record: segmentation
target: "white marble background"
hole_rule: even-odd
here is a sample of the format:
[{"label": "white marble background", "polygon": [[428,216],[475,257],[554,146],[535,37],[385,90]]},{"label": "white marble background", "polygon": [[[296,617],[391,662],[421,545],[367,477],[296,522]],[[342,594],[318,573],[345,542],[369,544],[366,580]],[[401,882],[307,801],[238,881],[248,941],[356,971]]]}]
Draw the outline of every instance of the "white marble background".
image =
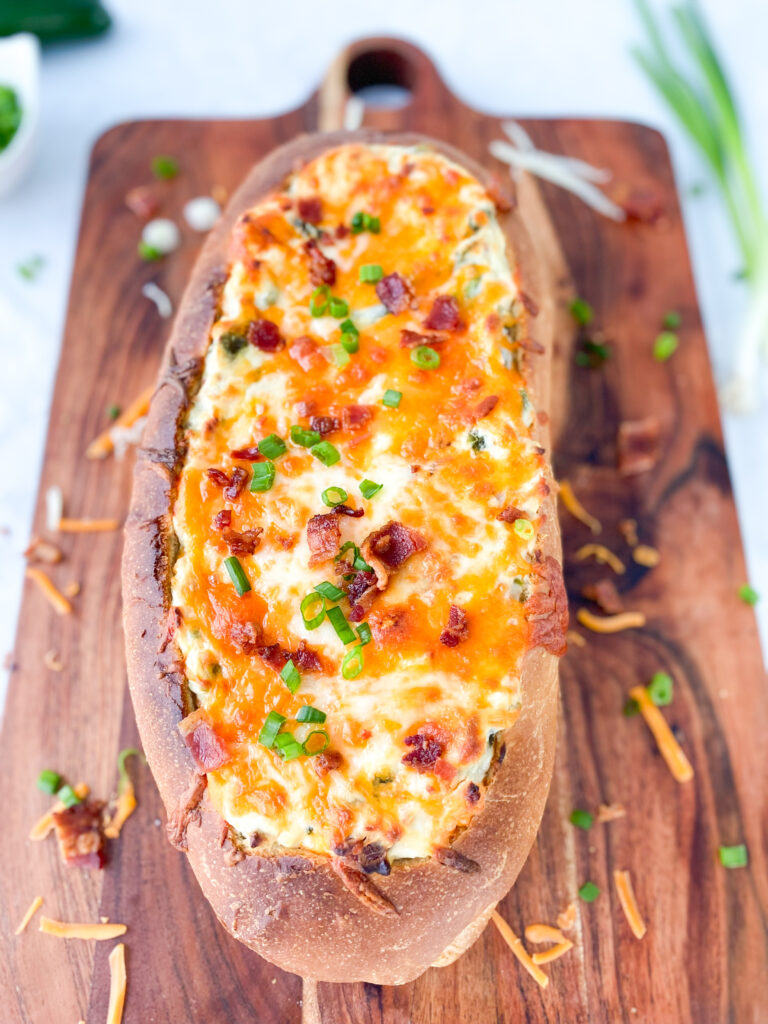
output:
[{"label": "white marble background", "polygon": [[[374,33],[401,34],[421,44],[432,55],[449,86],[468,103],[486,111],[520,115],[574,115],[634,118],[660,127],[670,141],[681,191],[707,179],[697,158],[627,54],[640,34],[630,0],[391,0],[385,2],[284,0],[275,4],[245,0],[106,0],[116,24],[104,39],[46,49],[42,69],[42,136],[36,162],[26,182],[0,205],[0,466],[0,657],[12,649],[23,571],[22,551],[28,535],[58,354],[89,150],[98,134],[118,120],[148,116],[265,116],[299,105],[316,84],[339,47],[356,36]],[[722,380],[734,346],[746,290],[732,278],[739,261],[719,202],[711,186],[701,197],[684,197],[687,230],[714,366]],[[703,6],[740,101],[764,188],[768,177],[768,4],[763,0],[703,0]],[[763,378],[761,411],[751,418],[726,417],[727,446],[753,583],[764,596],[757,609],[765,651],[768,647],[768,392]],[[22,281],[15,269],[18,262],[39,252],[46,265],[34,283]]]}]

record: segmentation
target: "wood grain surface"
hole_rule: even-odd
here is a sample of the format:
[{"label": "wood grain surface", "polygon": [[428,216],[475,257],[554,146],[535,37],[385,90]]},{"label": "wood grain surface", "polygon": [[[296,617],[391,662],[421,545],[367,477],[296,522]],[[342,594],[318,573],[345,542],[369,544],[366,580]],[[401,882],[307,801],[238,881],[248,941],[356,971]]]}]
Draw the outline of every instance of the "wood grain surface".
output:
[{"label": "wood grain surface", "polygon": [[[137,740],[123,662],[119,581],[120,533],[60,537],[66,560],[50,570],[56,583],[81,582],[73,616],[57,617],[30,582],[25,589],[1,741],[4,818],[0,842],[0,981],[7,1024],[106,1020],[110,944],[63,940],[39,933],[36,919],[19,938],[12,933],[34,895],[45,897],[43,913],[68,920],[98,920],[100,915],[128,924],[126,1024],[297,1024],[311,1020],[334,1024],[554,1024],[724,1024],[763,1024],[768,1018],[768,708],[766,682],[753,615],[736,594],[746,575],[709,365],[668,154],[661,135],[643,126],[603,120],[524,121],[537,144],[612,168],[616,181],[651,193],[664,212],[656,224],[603,221],[569,195],[544,185],[540,192],[558,237],[541,238],[564,306],[572,286],[589,300],[613,355],[599,370],[574,363],[575,330],[566,318],[555,356],[555,468],[604,524],[600,538],[628,567],[615,581],[627,607],[646,613],[646,627],[608,637],[589,634],[563,658],[559,759],[540,836],[519,881],[499,909],[519,935],[533,921],[552,922],[589,878],[601,888],[597,901],[580,905],[573,950],[551,966],[545,992],[524,974],[492,926],[458,962],[400,988],[320,985],[303,993],[301,979],[278,971],[227,935],[202,897],[184,859],[165,840],[159,799],[146,769],[137,769],[139,808],[111,848],[107,870],[89,874],[62,868],[54,840],[33,844],[26,835],[49,801],[33,784],[40,769],[51,766],[105,798],[114,790],[116,753]],[[155,280],[177,303],[200,240],[184,226],[181,250],[158,264],[141,263],[135,254],[141,226],[123,202],[129,188],[150,182],[149,160],[159,152],[176,155],[183,171],[176,181],[157,185],[164,213],[179,220],[183,202],[218,185],[232,189],[252,163],[298,132],[339,126],[349,86],[393,81],[411,88],[411,102],[400,110],[366,110],[365,124],[433,133],[491,165],[486,144],[500,133],[500,121],[471,110],[451,95],[424,54],[399,41],[367,40],[339,56],[320,91],[297,111],[263,121],[158,121],[121,124],[97,140],[92,157],[33,534],[45,534],[43,492],[51,483],[62,486],[68,515],[125,517],[131,460],[94,463],[82,458],[87,443],[106,426],[106,407],[125,403],[154,379],[169,325],[140,293],[143,283]],[[621,715],[628,689],[662,669],[675,677],[675,702],[665,710],[695,768],[695,780],[682,786],[669,775],[642,720]],[[662,424],[661,459],[650,473],[623,479],[616,471],[616,436],[620,421],[652,415]],[[573,609],[587,604],[580,590],[610,571],[575,554],[593,536],[563,511],[566,578]],[[637,941],[623,918],[611,880],[615,868],[630,869],[649,933]],[[584,832],[568,824],[570,810],[613,800],[627,807],[626,818]],[[681,312],[680,349],[667,364],[653,361],[651,345],[668,308]],[[618,527],[625,518],[636,518],[641,541],[659,548],[662,563],[650,570],[635,563]],[[750,868],[726,872],[718,862],[717,847],[743,842],[749,846]],[[47,651],[58,652],[62,672],[44,667]]]}]

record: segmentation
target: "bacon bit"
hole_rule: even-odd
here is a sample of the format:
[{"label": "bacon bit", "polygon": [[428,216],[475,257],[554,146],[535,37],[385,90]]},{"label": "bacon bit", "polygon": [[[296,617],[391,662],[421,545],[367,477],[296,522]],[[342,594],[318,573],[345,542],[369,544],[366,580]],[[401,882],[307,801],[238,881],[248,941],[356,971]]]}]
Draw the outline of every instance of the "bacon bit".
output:
[{"label": "bacon bit", "polygon": [[637,939],[642,939],[646,932],[646,925],[640,913],[633,888],[630,874],[628,870],[613,870],[613,876],[614,882],[621,906],[631,930]]},{"label": "bacon bit", "polygon": [[494,395],[484,397],[475,409],[473,415],[473,420],[478,421],[489,415],[495,408],[499,401],[499,397]]},{"label": "bacon bit", "polygon": [[419,532],[407,527],[395,520],[391,520],[381,528],[366,537],[361,546],[362,557],[373,567],[377,577],[377,588],[384,591],[388,583],[390,572],[398,568],[412,555],[426,548],[427,542]]},{"label": "bacon bit", "polygon": [[309,372],[323,363],[323,357],[315,340],[308,335],[304,335],[299,337],[289,345],[288,352],[289,356],[298,364],[303,371]]},{"label": "bacon bit", "polygon": [[105,861],[104,839],[101,829],[101,820],[104,804],[100,801],[87,800],[53,813],[53,818],[62,859],[67,866],[89,869],[102,869]]},{"label": "bacon bit", "polygon": [[121,1024],[122,1020],[126,993],[127,981],[125,962],[125,947],[123,943],[118,943],[110,953],[108,959],[110,970],[110,990],[106,1024]]},{"label": "bacon bit", "polygon": [[595,819],[599,823],[607,823],[625,817],[627,812],[624,806],[618,803],[606,804],[600,803]]},{"label": "bacon bit", "polygon": [[587,640],[581,634],[574,630],[568,630],[566,634],[566,640],[570,646],[572,644],[583,649],[587,644]]},{"label": "bacon bit", "polygon": [[628,545],[633,548],[638,545],[637,521],[630,518],[621,520],[618,524],[618,529]]},{"label": "bacon bit", "polygon": [[263,533],[263,529],[258,527],[247,531],[239,532],[227,527],[222,530],[222,538],[227,545],[231,553],[235,555],[253,555],[260,543],[261,534]]},{"label": "bacon bit", "polygon": [[533,961],[525,949],[520,938],[515,934],[505,920],[500,916],[498,912],[494,911],[491,919],[514,955],[525,969],[544,990],[548,986],[549,980],[547,976]]},{"label": "bacon bit", "polygon": [[59,548],[49,542],[36,537],[31,540],[29,545],[23,553],[24,557],[31,561],[39,561],[48,564],[56,564],[62,561],[64,555]]},{"label": "bacon bit", "polygon": [[513,523],[519,519],[526,518],[526,513],[511,505],[504,508],[496,517],[497,520],[508,523]]},{"label": "bacon bit", "polygon": [[59,521],[58,528],[59,532],[78,533],[109,532],[118,530],[121,524],[118,520],[109,518],[97,519],[82,519],[62,517]]},{"label": "bacon bit", "polygon": [[248,472],[240,466],[233,468],[231,475],[227,475],[224,471],[215,467],[210,468],[205,471],[207,477],[215,484],[223,489],[224,496],[229,500],[234,501],[244,489],[249,478]]},{"label": "bacon bit", "polygon": [[55,610],[57,614],[62,615],[70,614],[72,611],[72,607],[70,603],[56,587],[46,574],[41,570],[34,567],[28,567],[24,574],[35,583]]},{"label": "bacon bit", "polygon": [[578,908],[576,902],[571,902],[566,909],[558,914],[556,921],[558,927],[565,931],[569,930],[575,925],[578,914]]},{"label": "bacon bit", "polygon": [[560,564],[551,555],[533,569],[541,580],[542,587],[534,592],[525,604],[525,614],[530,626],[529,633],[529,640],[532,647],[540,646],[556,656],[564,654],[567,648],[566,639],[568,624],[568,602]]},{"label": "bacon bit", "polygon": [[113,428],[127,428],[131,426],[148,412],[150,400],[154,392],[154,385],[142,391],[117,418],[109,429],[105,431],[92,441],[86,450],[85,455],[87,459],[104,459],[114,451],[114,444],[111,432]]},{"label": "bacon bit", "polygon": [[329,749],[318,755],[312,758],[312,766],[318,777],[324,777],[330,772],[339,769],[343,763],[343,757],[339,751]]},{"label": "bacon bit", "polygon": [[63,587],[63,591],[64,595],[69,598],[77,596],[81,591],[81,584],[77,581],[71,581]]},{"label": "bacon bit", "polygon": [[381,843],[364,843],[357,856],[358,862],[360,866],[366,874],[377,873],[386,876],[390,875],[391,869],[387,857],[387,850]]},{"label": "bacon bit", "polygon": [[369,909],[384,916],[399,916],[399,912],[386,896],[382,893],[378,889],[359,866],[349,859],[333,856],[331,860],[331,865],[345,887],[362,903]]},{"label": "bacon bit", "polygon": [[349,506],[343,504],[341,505],[334,506],[333,510],[333,514],[356,518],[364,517],[365,512],[363,508],[354,509]]},{"label": "bacon bit", "polygon": [[310,428],[318,433],[323,437],[339,429],[341,424],[336,417],[330,416],[312,416],[310,420]]},{"label": "bacon bit", "polygon": [[345,430],[355,431],[359,430],[371,420],[375,411],[373,407],[365,405],[350,405],[342,408],[342,425]]},{"label": "bacon bit", "polygon": [[60,672],[63,668],[63,664],[59,657],[58,652],[54,649],[50,649],[43,655],[43,660],[45,667],[51,671]]},{"label": "bacon bit", "polygon": [[609,549],[603,545],[594,543],[589,543],[578,549],[575,557],[579,560],[583,560],[591,556],[595,557],[597,561],[603,564],[607,564],[617,575],[623,574],[626,570],[624,563]]},{"label": "bacon bit", "polygon": [[159,203],[157,198],[153,193],[151,188],[147,186],[138,186],[128,191],[125,197],[125,203],[129,210],[137,216],[140,220],[145,221],[152,219],[159,210]]},{"label": "bacon bit", "polygon": [[589,528],[593,534],[598,534],[602,532],[602,525],[598,519],[588,513],[576,496],[569,481],[565,480],[560,482],[559,487],[559,495],[564,505],[571,515]]},{"label": "bacon bit", "polygon": [[573,942],[569,939],[563,937],[563,941],[544,952],[534,952],[532,956],[533,962],[537,965],[541,965],[558,959],[573,947]]},{"label": "bacon bit", "polygon": [[619,473],[624,476],[634,475],[649,471],[656,465],[660,454],[659,450],[661,429],[660,423],[656,417],[651,416],[641,420],[625,421],[620,424],[617,439],[617,457]]},{"label": "bacon bit", "polygon": [[269,320],[262,318],[250,322],[247,329],[247,339],[249,343],[261,351],[269,353],[274,353],[285,347],[285,341],[277,325]]},{"label": "bacon bit", "polygon": [[614,583],[610,578],[605,578],[583,588],[582,592],[583,596],[597,604],[601,610],[610,615],[621,613],[624,609],[624,604]]},{"label": "bacon bit", "polygon": [[400,333],[400,347],[409,349],[424,346],[428,346],[432,347],[443,344],[446,339],[433,335],[426,335],[407,329],[402,329]]},{"label": "bacon bit", "polygon": [[694,771],[684,752],[678,743],[660,710],[651,700],[646,687],[639,685],[631,688],[628,695],[637,702],[641,713],[655,739],[660,752],[676,781],[683,783],[690,781],[694,775]]},{"label": "bacon bit", "polygon": [[541,923],[536,923],[526,926],[524,934],[527,941],[534,943],[543,943],[547,942],[556,943],[560,943],[566,941],[565,937],[559,927],[555,927]]},{"label": "bacon bit", "polygon": [[596,616],[584,607],[577,610],[577,618],[580,623],[592,631],[603,634],[613,634],[627,629],[644,627],[646,623],[646,617],[643,613],[630,611],[610,616]]},{"label": "bacon bit", "polygon": [[[375,610],[370,614],[369,621],[374,639],[381,645],[395,645],[405,640],[411,629],[410,613],[407,607],[394,605],[380,610]],[[354,621],[359,621],[359,618],[355,617]]]},{"label": "bacon bit", "polygon": [[276,672],[280,672],[288,660],[292,660],[297,667],[305,671],[322,671],[322,663],[316,653],[307,646],[305,641],[301,641],[297,649],[293,652],[282,649],[278,643],[258,648],[258,654],[266,664]]},{"label": "bacon bit", "polygon": [[444,645],[451,648],[455,647],[469,636],[469,631],[468,618],[464,610],[455,605],[451,605],[449,610],[448,625],[440,634],[440,642]]},{"label": "bacon bit", "polygon": [[401,761],[420,772],[433,771],[436,763],[444,751],[447,744],[447,738],[444,731],[441,727],[427,723],[414,734],[405,737],[404,741],[405,745],[415,748],[402,757]]},{"label": "bacon bit", "polygon": [[[35,824],[30,831],[28,838],[33,841],[41,841],[45,839],[55,827],[53,814],[65,809],[65,805],[60,801],[56,801],[53,805],[50,811],[43,815]],[[89,788],[87,784],[80,782],[73,787],[75,793],[81,800],[85,800],[89,793]]]},{"label": "bacon bit", "polygon": [[661,559],[661,556],[658,550],[648,545],[636,545],[632,551],[633,560],[638,564],[645,567],[652,568],[658,565]]},{"label": "bacon bit", "polygon": [[347,593],[350,603],[349,621],[358,622],[362,620],[369,609],[377,590],[375,573],[366,571],[358,571],[347,587]]},{"label": "bacon bit", "polygon": [[376,285],[375,289],[377,296],[390,313],[396,315],[404,311],[409,307],[413,297],[409,284],[400,274],[394,272],[381,278]]},{"label": "bacon bit", "polygon": [[226,634],[230,642],[245,654],[252,655],[258,653],[263,637],[263,630],[259,623],[249,621],[245,622],[235,620],[228,623]]},{"label": "bacon bit", "polygon": [[466,800],[470,805],[474,805],[479,802],[481,795],[480,789],[477,784],[473,782],[469,782],[466,788],[465,795]]},{"label": "bacon bit", "polygon": [[231,510],[224,509],[217,513],[212,522],[212,525],[214,529],[221,531],[230,527],[232,519],[232,514]]},{"label": "bacon bit", "polygon": [[126,924],[110,923],[86,923],[64,922],[48,918],[44,916],[40,920],[39,930],[44,933],[64,938],[73,938],[87,940],[97,940],[101,941],[113,939],[125,934],[127,928]]},{"label": "bacon bit", "polygon": [[187,831],[190,824],[195,822],[200,826],[201,820],[201,814],[199,806],[207,786],[207,775],[194,771],[192,776],[190,784],[186,792],[182,795],[176,808],[168,820],[166,827],[168,839],[172,846],[181,851],[187,851]]},{"label": "bacon bit", "polygon": [[230,451],[230,458],[237,460],[242,460],[251,462],[264,460],[264,457],[259,450],[258,446],[247,446]]},{"label": "bacon bit", "polygon": [[424,324],[429,330],[448,331],[454,331],[460,328],[461,322],[457,300],[453,296],[441,295],[436,297]]},{"label": "bacon bit", "polygon": [[316,225],[320,223],[322,218],[322,203],[320,197],[304,197],[297,200],[297,211],[298,215],[301,220],[311,224]]},{"label": "bacon bit", "polygon": [[230,760],[230,755],[223,741],[217,734],[206,711],[200,708],[188,715],[179,723],[178,728],[197,765],[202,771],[206,772],[218,769]]},{"label": "bacon bit", "polygon": [[317,286],[325,284],[332,285],[336,283],[336,265],[334,261],[328,258],[323,254],[314,240],[305,242],[304,249],[308,256],[310,264],[309,275],[311,283]]},{"label": "bacon bit", "polygon": [[17,936],[24,932],[26,928],[37,911],[43,904],[43,898],[38,895],[34,899],[28,908],[14,933]]},{"label": "bacon bit", "polygon": [[338,517],[331,513],[312,516],[307,524],[307,541],[310,552],[309,567],[315,567],[334,557],[339,548],[341,536]]},{"label": "bacon bit", "polygon": [[434,850],[434,857],[440,864],[460,871],[466,873],[477,873],[481,870],[480,866],[477,862],[462,854],[450,847],[436,847]]}]

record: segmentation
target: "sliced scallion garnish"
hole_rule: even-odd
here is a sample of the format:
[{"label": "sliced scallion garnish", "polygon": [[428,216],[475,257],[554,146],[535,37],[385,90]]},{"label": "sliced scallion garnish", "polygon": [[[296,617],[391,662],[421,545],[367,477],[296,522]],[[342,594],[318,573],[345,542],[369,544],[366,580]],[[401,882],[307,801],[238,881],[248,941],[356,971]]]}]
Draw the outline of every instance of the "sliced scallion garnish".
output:
[{"label": "sliced scallion garnish", "polygon": [[82,802],[81,798],[77,794],[71,785],[66,784],[56,791],[56,798],[67,808],[73,807]]},{"label": "sliced scallion garnish", "polygon": [[251,585],[239,560],[236,556],[230,556],[223,562],[239,596],[242,596],[251,590]]},{"label": "sliced scallion garnish", "polygon": [[345,592],[334,584],[328,581],[324,581],[314,587],[314,591],[326,599],[335,602],[339,601],[345,596]]},{"label": "sliced scallion garnish", "polygon": [[290,437],[293,442],[303,447],[311,447],[321,441],[321,435],[316,431],[302,427],[298,425],[293,425],[290,429]]},{"label": "sliced scallion garnish", "polygon": [[390,408],[398,408],[402,398],[402,392],[388,388],[384,393],[382,400],[383,405]]},{"label": "sliced scallion garnish", "polygon": [[258,742],[268,748],[273,747],[281,726],[286,721],[285,717],[273,710],[268,713],[258,737]]},{"label": "sliced scallion garnish", "polygon": [[331,295],[329,286],[326,283],[315,288],[311,295],[309,307],[312,317],[319,317],[323,315],[327,312],[329,306]]},{"label": "sliced scallion garnish", "polygon": [[305,752],[302,744],[298,742],[292,734],[288,732],[278,733],[275,739],[275,746],[282,757],[286,761],[295,759],[305,754]]},{"label": "sliced scallion garnish", "polygon": [[668,673],[662,672],[655,673],[647,687],[648,694],[654,704],[658,706],[666,706],[672,703],[673,695],[673,679]]},{"label": "sliced scallion garnish", "polygon": [[414,364],[421,369],[429,370],[433,370],[439,367],[441,361],[439,353],[431,347],[422,345],[411,350],[411,359]]},{"label": "sliced scallion garnish", "polygon": [[280,673],[281,678],[291,693],[295,693],[301,684],[301,675],[291,659],[289,659],[284,666]]},{"label": "sliced scallion garnish", "polygon": [[[309,757],[315,756],[327,749],[330,743],[330,738],[328,734],[325,730],[313,730],[306,738],[302,746],[303,753]],[[319,741],[313,741],[313,737],[322,737],[323,741],[321,745],[318,745]]]},{"label": "sliced scallion garnish", "polygon": [[332,486],[326,489],[321,493],[321,497],[325,505],[329,507],[334,507],[347,501],[348,497],[348,493],[341,487]]},{"label": "sliced scallion garnish", "polygon": [[308,630],[313,630],[319,627],[325,618],[325,598],[321,593],[313,591],[305,596],[300,605],[300,610],[305,628]]},{"label": "sliced scallion garnish", "polygon": [[521,518],[514,521],[513,528],[516,534],[522,539],[526,541],[530,540],[533,538],[535,531],[533,524],[528,520],[524,518]]},{"label": "sliced scallion garnish", "polygon": [[277,435],[273,433],[264,438],[258,442],[258,447],[259,451],[265,458],[273,460],[283,455],[287,450],[287,446],[284,440]]},{"label": "sliced scallion garnish", "polygon": [[300,723],[312,723],[321,724],[326,721],[326,713],[310,705],[304,705],[297,714],[296,721]]},{"label": "sliced scallion garnish", "polygon": [[369,499],[383,488],[383,484],[376,483],[368,479],[364,479],[359,486],[361,493],[365,499]]},{"label": "sliced scallion garnish", "polygon": [[718,852],[720,861],[723,866],[730,869],[744,867],[748,866],[748,853],[746,845],[741,844],[732,846],[720,846]]},{"label": "sliced scallion garnish", "polygon": [[349,308],[346,301],[335,296],[331,296],[329,304],[329,309],[330,315],[337,319],[340,319],[347,316],[349,312]]},{"label": "sliced scallion garnish", "polygon": [[347,621],[342,610],[337,605],[326,609],[326,616],[331,623],[339,639],[346,645],[354,642],[357,638],[353,630]]},{"label": "sliced scallion garnish", "polygon": [[371,642],[372,638],[371,627],[367,622],[363,622],[358,626],[356,630],[362,646],[364,646]]},{"label": "sliced scallion garnish", "polygon": [[574,809],[569,818],[570,822],[577,827],[585,830],[589,830],[593,824],[594,818],[590,812],[582,809]]},{"label": "sliced scallion garnish", "polygon": [[55,794],[61,786],[62,780],[60,774],[54,771],[46,769],[41,772],[37,779],[37,787],[42,791],[51,795]]},{"label": "sliced scallion garnish", "polygon": [[250,492],[265,492],[270,490],[274,483],[276,470],[273,462],[268,461],[252,464],[253,471],[250,486]]},{"label": "sliced scallion garnish", "polygon": [[334,445],[327,441],[323,441],[314,445],[309,449],[311,454],[327,467],[329,467],[340,461],[341,455]]},{"label": "sliced scallion garnish", "polygon": [[678,337],[673,331],[662,331],[656,338],[653,347],[653,355],[654,359],[661,362],[666,361],[672,356],[677,349],[679,344]]},{"label": "sliced scallion garnish", "polygon": [[358,644],[346,653],[342,661],[342,675],[344,679],[350,680],[356,678],[362,671],[364,663],[363,648],[363,644]]},{"label": "sliced scallion garnish", "polygon": [[364,283],[376,283],[381,280],[384,275],[383,268],[377,264],[366,264],[359,267],[359,280]]}]

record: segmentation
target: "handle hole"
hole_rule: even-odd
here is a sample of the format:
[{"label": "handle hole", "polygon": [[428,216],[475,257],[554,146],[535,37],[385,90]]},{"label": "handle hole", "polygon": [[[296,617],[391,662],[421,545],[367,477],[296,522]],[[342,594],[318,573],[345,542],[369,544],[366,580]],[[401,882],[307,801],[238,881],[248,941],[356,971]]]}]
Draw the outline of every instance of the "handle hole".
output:
[{"label": "handle hole", "polygon": [[347,80],[350,91],[361,99],[367,106],[386,109],[396,109],[404,107],[411,101],[415,80],[414,70],[407,58],[393,50],[382,49],[366,51],[353,58],[347,70]]}]

